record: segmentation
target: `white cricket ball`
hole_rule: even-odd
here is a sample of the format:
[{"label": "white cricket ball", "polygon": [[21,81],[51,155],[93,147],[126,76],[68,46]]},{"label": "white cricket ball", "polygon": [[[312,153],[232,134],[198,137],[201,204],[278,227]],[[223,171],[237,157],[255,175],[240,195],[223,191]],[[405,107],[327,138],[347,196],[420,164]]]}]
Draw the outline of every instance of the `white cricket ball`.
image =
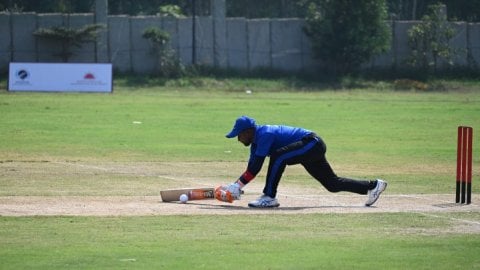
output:
[{"label": "white cricket ball", "polygon": [[185,194],[181,194],[179,198],[179,199],[181,202],[182,203],[187,203],[188,199],[188,196]]}]

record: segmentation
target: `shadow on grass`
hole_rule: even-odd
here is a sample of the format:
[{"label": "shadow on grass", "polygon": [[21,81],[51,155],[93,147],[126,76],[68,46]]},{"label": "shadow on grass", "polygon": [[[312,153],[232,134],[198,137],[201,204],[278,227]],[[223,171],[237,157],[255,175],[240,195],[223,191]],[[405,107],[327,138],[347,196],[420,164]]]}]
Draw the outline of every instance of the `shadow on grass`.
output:
[{"label": "shadow on grass", "polygon": [[240,72],[242,73],[216,74],[198,74],[188,75],[176,78],[164,78],[151,75],[139,75],[123,74],[115,76],[115,86],[125,87],[133,90],[143,88],[155,87],[176,88],[191,88],[226,91],[234,92],[237,91],[244,91],[250,88],[275,91],[322,91],[329,90],[366,89],[372,87],[372,83],[358,78],[350,77],[344,77],[339,79],[335,79],[327,77],[298,74],[293,75],[284,73],[259,73],[263,76],[253,73]]},{"label": "shadow on grass", "polygon": [[374,206],[368,207],[361,205],[342,206],[336,205],[309,206],[283,206],[271,208],[254,208],[246,206],[233,205],[227,204],[222,205],[205,203],[197,202],[187,202],[191,205],[197,206],[201,209],[206,210],[215,210],[238,211],[264,211],[287,212],[294,212],[315,209],[364,209],[377,208]]},{"label": "shadow on grass", "polygon": [[[168,78],[154,75],[143,75],[115,73],[115,86],[125,87],[134,90],[144,88],[182,88],[200,90],[213,90],[234,92],[239,91],[245,91],[251,88],[267,91],[300,91],[313,92],[331,90],[360,90],[365,89],[406,91],[445,91],[451,89],[469,90],[467,88],[478,87],[479,74],[462,77],[457,73],[451,74],[447,73],[436,76],[420,77],[414,72],[410,71],[406,72],[387,70],[380,71],[372,70],[353,75],[335,76],[326,72],[313,71],[309,70],[296,72],[258,68],[247,71],[235,69],[223,69],[201,66],[186,68],[182,76]],[[466,84],[461,82],[471,82]]]}]

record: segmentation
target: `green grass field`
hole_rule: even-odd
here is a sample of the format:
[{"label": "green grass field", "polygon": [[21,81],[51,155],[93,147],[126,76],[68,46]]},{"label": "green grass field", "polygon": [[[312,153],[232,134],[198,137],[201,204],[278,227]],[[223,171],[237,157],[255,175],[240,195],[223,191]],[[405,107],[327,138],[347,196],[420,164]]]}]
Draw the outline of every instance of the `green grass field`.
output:
[{"label": "green grass field", "polygon": [[[82,164],[111,163],[131,166],[169,162],[180,164],[193,161],[211,169],[210,163],[239,164],[234,170],[202,171],[197,168],[200,177],[211,177],[231,183],[242,171],[249,151],[235,140],[227,140],[224,136],[231,128],[236,117],[243,114],[255,117],[260,124],[284,124],[301,126],[316,131],[328,144],[328,158],[337,171],[356,177],[383,177],[389,180],[388,194],[452,194],[453,201],[456,155],[456,129],[458,125],[474,126],[474,194],[479,192],[480,145],[477,134],[480,126],[480,92],[476,85],[464,84],[461,89],[437,92],[393,91],[379,83],[367,89],[334,90],[299,87],[280,80],[201,80],[195,87],[176,82],[160,87],[151,85],[133,86],[122,80],[116,80],[114,94],[9,93],[0,91],[0,196],[138,196],[158,194],[158,189],[168,186],[156,177],[113,174],[74,173],[53,162],[66,162]],[[0,269],[311,269],[480,269],[479,211],[438,213],[310,214],[209,215],[115,216],[109,217],[81,216],[0,216]],[[296,172],[280,185],[319,188],[306,174]],[[259,176],[257,182],[265,181]]]}]

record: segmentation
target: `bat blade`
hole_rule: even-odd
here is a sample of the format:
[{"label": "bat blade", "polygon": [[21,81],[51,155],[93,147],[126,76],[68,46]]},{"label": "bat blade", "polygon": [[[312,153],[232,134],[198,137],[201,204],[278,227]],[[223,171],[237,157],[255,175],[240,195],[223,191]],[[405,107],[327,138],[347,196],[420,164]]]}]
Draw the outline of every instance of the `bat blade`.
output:
[{"label": "bat blade", "polygon": [[160,195],[162,199],[163,202],[166,202],[179,201],[179,199],[180,195],[185,194],[188,196],[189,200],[198,200],[213,199],[215,198],[214,193],[214,188],[184,188],[182,189],[176,189],[164,190],[160,191]]}]

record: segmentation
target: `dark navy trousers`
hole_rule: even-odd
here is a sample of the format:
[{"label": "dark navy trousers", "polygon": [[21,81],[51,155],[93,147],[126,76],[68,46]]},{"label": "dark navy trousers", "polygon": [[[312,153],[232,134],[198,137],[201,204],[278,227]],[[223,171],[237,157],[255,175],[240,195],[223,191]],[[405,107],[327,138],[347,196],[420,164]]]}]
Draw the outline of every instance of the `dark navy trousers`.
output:
[{"label": "dark navy trousers", "polygon": [[287,165],[301,164],[306,169],[308,173],[322,184],[329,192],[336,192],[345,191],[360,194],[367,194],[368,190],[374,188],[375,184],[373,181],[356,180],[337,176],[329,164],[325,157],[326,149],[326,145],[321,138],[312,133],[301,140],[276,150],[270,157],[266,182],[263,193],[275,199],[277,193],[277,189],[283,173]]}]

